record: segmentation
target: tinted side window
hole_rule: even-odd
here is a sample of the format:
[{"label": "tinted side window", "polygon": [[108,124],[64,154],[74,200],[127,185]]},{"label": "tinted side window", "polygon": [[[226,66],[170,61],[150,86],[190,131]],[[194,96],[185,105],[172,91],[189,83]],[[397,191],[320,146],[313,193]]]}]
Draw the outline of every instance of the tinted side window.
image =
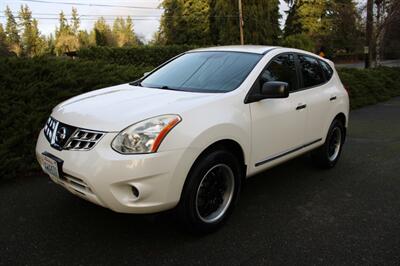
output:
[{"label": "tinted side window", "polygon": [[315,58],[308,56],[302,55],[298,55],[299,61],[301,67],[301,71],[303,79],[303,88],[305,88],[315,86],[321,84],[325,82],[322,70],[318,62]]},{"label": "tinted side window", "polygon": [[295,63],[293,54],[284,54],[276,57],[270,62],[268,66],[264,71],[261,76],[261,82],[274,81],[278,81],[285,82],[289,84],[289,91],[294,91],[297,87],[297,77]]},{"label": "tinted side window", "polygon": [[325,62],[321,60],[319,60],[320,63],[323,71],[325,75],[326,79],[326,80],[330,80],[333,74],[333,71],[331,67]]}]

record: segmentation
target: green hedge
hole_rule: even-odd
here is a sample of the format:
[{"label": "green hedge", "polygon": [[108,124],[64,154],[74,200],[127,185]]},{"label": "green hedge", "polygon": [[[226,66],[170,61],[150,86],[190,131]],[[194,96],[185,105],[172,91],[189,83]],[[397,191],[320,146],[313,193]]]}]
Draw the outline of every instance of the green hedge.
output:
[{"label": "green hedge", "polygon": [[395,96],[400,96],[400,68],[395,68],[381,67],[383,68],[371,69],[356,69],[344,68],[338,69],[342,82],[349,91],[351,108],[353,109],[387,100]]},{"label": "green hedge", "polygon": [[[6,58],[0,60],[0,112],[1,116],[0,125],[0,177],[6,177],[25,176],[39,169],[34,152],[36,140],[39,132],[54,106],[65,99],[88,91],[134,80],[141,76],[144,72],[149,71],[152,67],[139,67],[81,60],[70,60],[53,58],[33,59]],[[349,88],[351,99],[351,104],[353,108],[388,99],[393,96],[400,95],[400,68],[383,68],[371,70],[343,69],[339,70],[343,83]]]},{"label": "green hedge", "polygon": [[72,96],[92,90],[135,80],[151,69],[147,67],[124,66],[79,60],[57,59],[29,59],[9,58],[0,60],[0,112],[1,116],[0,125],[0,177],[13,177],[19,175],[24,175],[38,168],[34,155],[35,142],[39,132],[54,106]]},{"label": "green hedge", "polygon": [[100,47],[94,47],[82,49],[78,51],[78,57],[82,59],[93,60],[100,60],[105,61],[110,63],[127,64],[135,65],[140,66],[157,66],[168,60],[173,57],[179,54],[195,48],[197,48],[193,46],[185,45],[173,45],[169,46],[144,46],[124,48]]}]

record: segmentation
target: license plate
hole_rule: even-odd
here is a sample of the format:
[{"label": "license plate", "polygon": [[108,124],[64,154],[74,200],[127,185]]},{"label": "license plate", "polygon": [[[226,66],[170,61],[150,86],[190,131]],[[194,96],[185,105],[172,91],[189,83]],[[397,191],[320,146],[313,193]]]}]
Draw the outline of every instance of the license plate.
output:
[{"label": "license plate", "polygon": [[43,169],[47,174],[51,176],[59,179],[60,177],[59,167],[59,163],[54,159],[44,154],[43,155]]}]

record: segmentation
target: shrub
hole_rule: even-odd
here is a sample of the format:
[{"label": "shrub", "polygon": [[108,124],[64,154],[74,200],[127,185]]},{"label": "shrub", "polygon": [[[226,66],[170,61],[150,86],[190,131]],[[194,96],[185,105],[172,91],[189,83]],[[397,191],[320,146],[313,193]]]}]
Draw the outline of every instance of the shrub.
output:
[{"label": "shrub", "polygon": [[[29,174],[40,169],[35,159],[35,145],[38,134],[53,107],[62,101],[75,95],[96,89],[127,82],[142,76],[144,72],[149,71],[153,67],[138,67],[81,60],[76,60],[49,58],[34,59],[4,58],[0,60],[0,112],[1,116],[0,125],[0,178],[5,176],[12,177]],[[388,99],[393,96],[400,95],[400,68],[380,68],[371,70],[351,69],[340,69],[339,73],[343,82],[349,88],[352,108],[356,108],[365,105]]]},{"label": "shrub", "polygon": [[382,67],[375,69],[356,69],[344,68],[338,69],[342,82],[348,90],[350,95],[351,107],[353,109],[383,101],[387,100],[395,96],[400,96],[400,68],[394,68]]},{"label": "shrub", "polygon": [[0,112],[1,116],[0,125],[0,177],[7,176],[11,177],[27,173],[38,168],[34,155],[35,143],[39,132],[54,106],[72,96],[96,89],[131,81],[140,77],[151,68],[125,66],[77,60],[53,59],[30,59],[9,58],[0,60]]},{"label": "shrub", "polygon": [[194,46],[182,45],[174,45],[170,46],[151,46],[129,47],[116,48],[110,47],[97,47],[85,48],[78,51],[78,57],[82,59],[95,60],[100,60],[112,63],[125,64],[129,64],[139,66],[157,66],[177,55],[184,52],[195,48]]}]

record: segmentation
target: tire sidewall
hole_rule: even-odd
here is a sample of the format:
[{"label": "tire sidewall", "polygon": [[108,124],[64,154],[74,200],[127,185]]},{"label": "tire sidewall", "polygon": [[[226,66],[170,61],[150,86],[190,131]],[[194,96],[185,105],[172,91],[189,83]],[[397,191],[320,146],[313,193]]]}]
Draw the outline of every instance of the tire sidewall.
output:
[{"label": "tire sidewall", "polygon": [[[226,150],[215,150],[199,158],[195,163],[189,173],[183,189],[179,206],[179,215],[184,224],[189,230],[203,233],[212,232],[222,225],[231,214],[234,206],[237,202],[239,197],[241,185],[241,168],[239,162],[236,157]],[[208,171],[209,169],[218,164],[225,164],[232,170],[234,177],[234,190],[231,202],[228,208],[222,217],[216,221],[211,223],[207,223],[200,219],[196,210],[196,197],[198,188],[204,176]]]},{"label": "tire sidewall", "polygon": [[[324,156],[327,158],[325,158],[330,167],[332,167],[336,165],[341,155],[341,154],[343,147],[345,137],[344,132],[344,127],[343,123],[339,120],[335,119],[332,123],[329,129],[325,143],[324,148]],[[329,147],[330,139],[332,138],[333,132],[335,128],[339,128],[341,136],[341,141],[339,150],[338,154],[334,160],[330,160],[329,157]]]}]

